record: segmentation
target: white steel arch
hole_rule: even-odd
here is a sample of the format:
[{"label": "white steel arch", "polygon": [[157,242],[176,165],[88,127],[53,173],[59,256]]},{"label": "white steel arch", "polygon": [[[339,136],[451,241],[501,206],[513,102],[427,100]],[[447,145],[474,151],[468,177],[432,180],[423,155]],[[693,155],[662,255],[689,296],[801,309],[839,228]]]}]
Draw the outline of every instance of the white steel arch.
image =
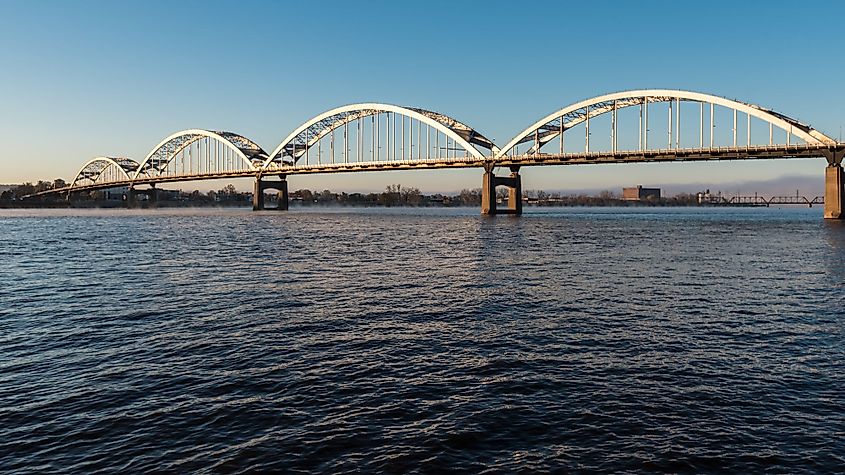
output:
[{"label": "white steel arch", "polygon": [[646,103],[664,102],[676,100],[691,101],[716,105],[736,110],[767,122],[784,130],[810,144],[835,144],[836,141],[817,130],[790,117],[760,106],[708,94],[681,90],[659,89],[644,89],[618,92],[595,97],[567,106],[539,120],[524,130],[495,153],[496,157],[503,157],[517,145],[534,139],[542,128],[544,135],[541,145],[564,132],[568,129],[583,122],[588,119],[614,110]]},{"label": "white steel arch", "polygon": [[111,167],[116,171],[118,176],[126,180],[131,180],[138,167],[138,163],[131,159],[124,157],[114,157],[102,156],[91,159],[82,166],[71,183],[70,188],[73,188],[81,180],[90,180],[94,183],[108,169]]},{"label": "white steel arch", "polygon": [[275,149],[263,164],[264,170],[274,162],[281,162],[285,156],[291,157],[294,163],[304,154],[306,150],[328,134],[349,122],[380,113],[394,113],[414,119],[435,129],[446,135],[468,152],[473,157],[482,161],[486,155],[475,147],[476,145],[489,149],[494,153],[499,150],[494,143],[470,127],[448,116],[428,110],[378,103],[359,103],[342,106],[325,112],[309,120],[289,134]]},{"label": "white steel arch", "polygon": [[149,175],[153,171],[160,172],[177,154],[196,141],[205,138],[213,139],[223,144],[238,156],[250,170],[257,170],[256,166],[258,162],[263,162],[267,157],[266,152],[252,140],[235,133],[222,131],[212,131],[201,129],[187,129],[170,135],[153,148],[137,168],[132,178],[133,180],[137,179],[143,174]]}]

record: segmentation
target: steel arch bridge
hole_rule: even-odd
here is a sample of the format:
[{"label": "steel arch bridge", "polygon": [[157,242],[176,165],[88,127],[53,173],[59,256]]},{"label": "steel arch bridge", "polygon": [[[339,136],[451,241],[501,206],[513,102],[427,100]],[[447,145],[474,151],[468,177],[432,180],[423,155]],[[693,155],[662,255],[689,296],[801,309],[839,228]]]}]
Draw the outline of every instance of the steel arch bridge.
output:
[{"label": "steel arch bridge", "polygon": [[[521,132],[503,147],[498,156],[514,154],[517,146],[527,142],[531,144],[527,155],[537,153],[542,146],[556,139],[560,146],[559,153],[563,155],[565,133],[581,124],[585,127],[585,152],[590,152],[590,120],[610,113],[610,145],[613,152],[618,151],[618,112],[624,108],[639,107],[638,150],[648,149],[649,129],[649,105],[663,103],[667,105],[668,115],[667,127],[668,149],[682,149],[681,103],[694,103],[699,106],[698,129],[698,148],[705,148],[705,137],[709,140],[708,148],[714,148],[715,111],[717,106],[733,111],[732,136],[732,146],[737,147],[738,113],[744,114],[746,119],[746,146],[751,146],[751,118],[759,119],[767,124],[769,133],[768,145],[774,145],[774,126],[784,131],[787,146],[793,136],[809,144],[836,144],[834,140],[807,125],[779,113],[755,105],[706,94],[676,90],[635,90],[609,94],[588,99],[565,107],[539,120]],[[705,105],[709,113],[705,119]],[[705,135],[705,123],[709,128]]]},{"label": "steel arch bridge", "polygon": [[[375,103],[349,105],[330,110],[311,119],[288,135],[276,148],[263,165],[266,169],[296,165],[304,157],[304,166],[312,165],[311,150],[317,147],[316,164],[320,165],[329,158],[322,160],[322,143],[324,138],[329,137],[329,156],[331,163],[348,165],[351,159],[359,166],[367,162],[392,161],[446,160],[455,157],[459,152],[478,160],[484,160],[486,154],[476,147],[493,152],[498,151],[494,143],[470,127],[446,115],[422,109]],[[335,152],[335,136],[339,132],[343,141],[342,148],[338,145],[339,157]],[[349,149],[351,133],[356,137],[355,150]],[[350,133],[349,126],[351,122],[354,130]],[[440,147],[441,135],[444,142]],[[432,130],[435,136],[432,142]]]},{"label": "steel arch bridge", "polygon": [[[518,172],[521,166],[607,163],[732,160],[821,157],[827,159],[825,217],[843,217],[843,175],[841,167],[845,145],[804,123],[783,114],[753,104],[697,92],[663,89],[621,91],[586,99],[554,111],[526,127],[501,148],[472,127],[449,116],[424,109],[376,103],[351,104],[319,114],[288,134],[269,155],[258,144],[237,133],[192,129],[177,132],[160,141],[140,163],[124,157],[97,157],[85,163],[69,186],[40,194],[72,193],[123,187],[135,190],[137,186],[171,182],[242,177],[256,177],[255,208],[263,208],[263,190],[270,187],[280,191],[286,204],[288,175],[341,172],[470,167],[484,167],[482,213],[521,212],[521,179]],[[511,189],[510,211],[496,209],[495,188],[502,185]],[[494,167],[511,167],[510,177],[496,177]],[[270,176],[280,176],[282,182],[265,180]]]},{"label": "steel arch bridge", "polygon": [[78,172],[71,183],[70,188],[87,186],[94,187],[98,185],[109,184],[122,181],[131,181],[139,165],[136,161],[123,157],[97,157],[86,162]]}]

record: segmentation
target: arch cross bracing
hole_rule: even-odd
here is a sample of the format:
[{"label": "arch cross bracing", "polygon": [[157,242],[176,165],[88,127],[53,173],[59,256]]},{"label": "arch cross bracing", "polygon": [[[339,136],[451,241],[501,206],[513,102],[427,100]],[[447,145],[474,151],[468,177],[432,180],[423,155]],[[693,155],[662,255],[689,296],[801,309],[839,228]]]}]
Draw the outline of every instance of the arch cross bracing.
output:
[{"label": "arch cross bracing", "polygon": [[200,129],[190,129],[174,133],[163,140],[149,153],[137,168],[131,179],[135,180],[144,176],[151,178],[160,175],[177,156],[194,144],[204,139],[208,139],[220,145],[233,154],[235,158],[241,162],[241,167],[245,170],[257,170],[257,167],[267,159],[267,155],[261,147],[251,140],[241,135],[230,132],[220,131],[212,131]]},{"label": "arch cross bracing", "polygon": [[[392,114],[417,121],[428,126],[445,135],[472,157],[478,160],[483,160],[486,154],[477,147],[495,152],[499,150],[492,141],[467,125],[446,115],[423,109],[376,103],[361,103],[343,106],[330,110],[315,117],[300,126],[284,139],[264,163],[263,168],[268,169],[274,165],[279,167],[296,165],[300,158],[308,153],[309,149],[333,132],[351,123],[370,116],[374,117],[383,114]],[[375,141],[381,140],[376,136]],[[376,143],[375,148],[381,147]]]},{"label": "arch cross bracing", "polygon": [[558,137],[569,129],[594,117],[628,107],[645,105],[661,102],[695,102],[728,108],[762,120],[791,134],[810,144],[835,144],[836,141],[817,130],[785,115],[759,106],[709,94],[679,90],[657,89],[618,92],[595,97],[570,105],[544,117],[528,127],[501,148],[495,155],[501,157],[512,154],[516,146],[528,142],[534,142],[526,153],[530,154],[538,152],[540,147]]},{"label": "arch cross bracing", "polygon": [[125,157],[108,157],[104,156],[92,159],[85,163],[76,175],[70,186],[71,187],[95,184],[99,182],[111,182],[131,180],[139,165],[136,161]]}]

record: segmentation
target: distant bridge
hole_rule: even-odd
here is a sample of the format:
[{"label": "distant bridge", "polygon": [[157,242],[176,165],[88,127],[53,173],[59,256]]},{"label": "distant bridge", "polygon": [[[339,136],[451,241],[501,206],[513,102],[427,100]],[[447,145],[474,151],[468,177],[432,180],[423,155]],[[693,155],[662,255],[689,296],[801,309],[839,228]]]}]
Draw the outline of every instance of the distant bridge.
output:
[{"label": "distant bridge", "polygon": [[[280,193],[280,209],[288,209],[287,179],[288,175],[366,171],[483,167],[482,214],[522,213],[520,166],[545,165],[808,158],[826,158],[825,218],[843,218],[843,173],[841,165],[845,150],[844,144],[793,118],[759,106],[708,94],[676,90],[653,89],[619,92],[588,99],[557,110],[533,123],[500,148],[477,130],[448,116],[428,110],[377,103],[354,104],[333,109],[311,119],[289,134],[270,154],[248,138],[235,133],[193,129],[180,131],[160,141],[140,163],[127,157],[97,157],[84,164],[69,186],[32,195],[37,196],[78,193],[127,186],[131,203],[138,192],[155,197],[155,186],[161,183],[244,177],[255,177],[254,209],[264,209],[264,190],[273,188]],[[509,188],[509,209],[497,209],[495,188],[500,185]],[[495,167],[509,167],[509,176],[495,176]]]},{"label": "distant bridge", "polygon": [[703,204],[721,206],[739,206],[762,207],[767,207],[775,205],[798,205],[811,207],[815,205],[823,205],[825,202],[824,197],[820,196],[809,198],[800,195],[782,196],[773,196],[767,199],[764,197],[756,194],[754,195],[738,195],[729,197],[725,196],[708,196],[699,198],[699,203]]}]

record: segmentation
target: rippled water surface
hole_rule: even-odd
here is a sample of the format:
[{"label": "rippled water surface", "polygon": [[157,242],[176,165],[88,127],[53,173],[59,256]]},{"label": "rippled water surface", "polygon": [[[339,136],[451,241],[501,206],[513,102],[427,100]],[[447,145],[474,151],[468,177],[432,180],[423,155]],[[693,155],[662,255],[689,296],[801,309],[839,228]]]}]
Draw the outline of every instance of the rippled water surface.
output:
[{"label": "rippled water surface", "polygon": [[596,209],[534,210],[521,218],[481,218],[475,209],[251,211],[242,210],[76,211],[2,211],[0,215],[0,471],[17,473],[170,471],[437,472],[449,469],[473,472],[590,471],[642,471],[831,472],[845,468],[845,226],[823,221],[817,210],[740,209]]}]

